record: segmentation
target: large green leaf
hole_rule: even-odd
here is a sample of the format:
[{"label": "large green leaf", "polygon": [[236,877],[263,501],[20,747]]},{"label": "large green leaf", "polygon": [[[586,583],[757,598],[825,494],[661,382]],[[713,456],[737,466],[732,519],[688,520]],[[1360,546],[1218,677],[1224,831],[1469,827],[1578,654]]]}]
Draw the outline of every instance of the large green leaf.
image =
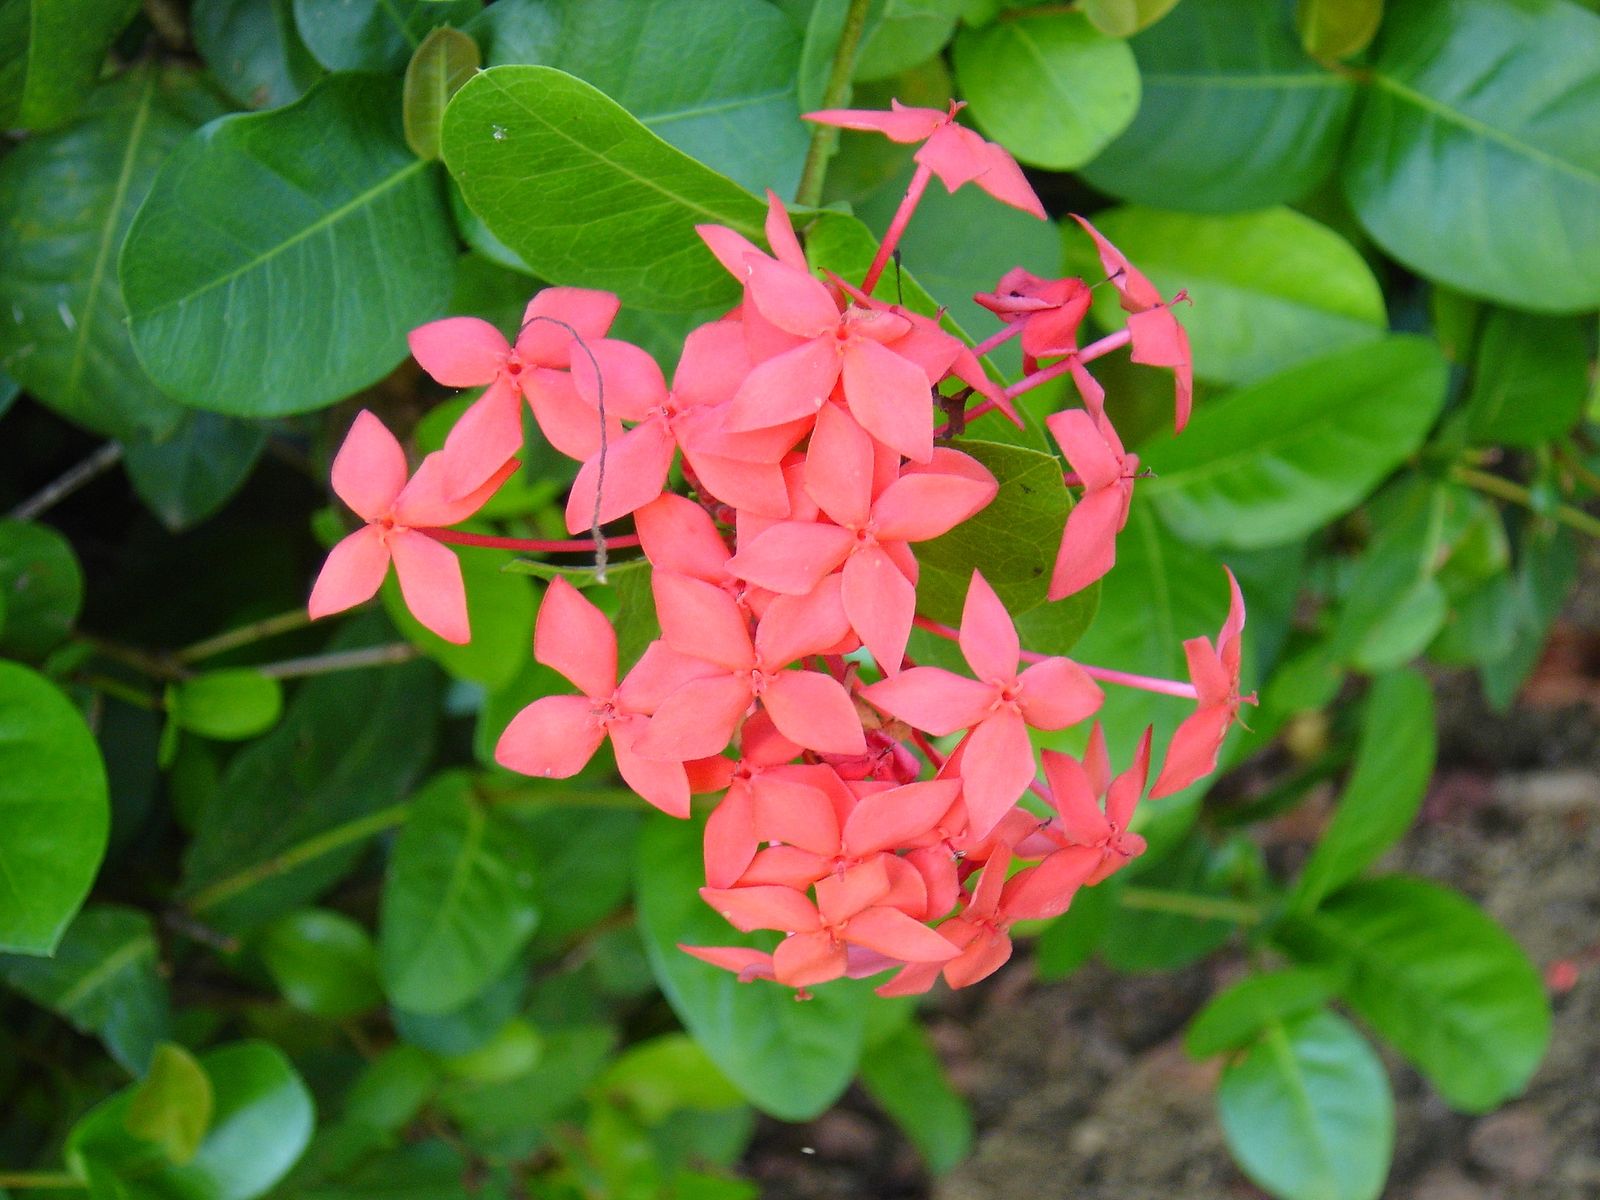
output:
[{"label": "large green leaf", "polygon": [[99,91],[86,117],[63,131],[29,139],[0,161],[0,208],[8,217],[0,226],[0,312],[0,363],[31,395],[80,425],[111,437],[163,436],[173,431],[183,411],[146,375],[135,356],[127,328],[123,289],[118,279],[116,254],[160,166],[203,117],[189,112],[197,91],[180,77],[141,71]]},{"label": "large green leaf", "polygon": [[1396,0],[1385,17],[1368,97],[1345,160],[1342,183],[1362,226],[1395,258],[1422,273],[1473,294],[1540,311],[1574,312],[1600,305],[1600,139],[1595,136],[1595,114],[1600,103],[1600,16],[1563,0]]},{"label": "large green leaf", "polygon": [[562,284],[604,288],[641,307],[670,310],[730,303],[738,296],[738,285],[711,255],[694,231],[695,224],[719,222],[760,241],[764,206],[743,189],[668,145],[601,92],[565,72],[541,66],[502,66],[483,72],[457,93],[446,111],[443,135],[444,158],[472,210],[542,278]]},{"label": "large green leaf", "polygon": [[65,1150],[69,1166],[87,1182],[92,1200],[251,1200],[267,1191],[287,1172],[308,1144],[314,1123],[312,1097],[280,1049],[266,1042],[239,1042],[210,1051],[197,1060],[211,1084],[214,1101],[210,1125],[194,1156],[183,1166],[173,1164],[161,1146],[129,1131],[128,1120],[137,1089],[130,1087],[91,1110],[70,1132]]},{"label": "large green leaf", "polygon": [[438,1013],[461,1007],[500,975],[525,946],[539,920],[536,843],[515,822],[489,809],[473,795],[472,780],[466,773],[455,772],[437,777],[413,802],[413,811],[394,848],[385,881],[380,922],[380,963],[385,990],[395,1003],[415,1013]]},{"label": "large green leaf", "polygon": [[371,937],[361,924],[339,912],[323,909],[300,909],[280,917],[266,927],[256,945],[257,954],[288,1004],[303,1011],[336,1021],[376,1008],[383,1001],[377,974],[377,958]]},{"label": "large green leaf", "polygon": [[109,817],[106,774],[93,736],[72,703],[43,677],[20,665],[0,661],[0,881],[0,950],[37,955],[52,954],[82,902],[98,870],[106,846]]},{"label": "large green leaf", "polygon": [[1126,42],[1100,33],[1082,13],[1051,11],[963,31],[952,47],[957,78],[979,127],[1024,162],[1058,170],[1073,169],[1091,160],[1134,119],[1140,102],[1139,70]]},{"label": "large green leaf", "polygon": [[1353,1010],[1425,1074],[1448,1103],[1465,1112],[1484,1112],[1521,1091],[1541,1059],[1549,1039],[1551,1015],[1536,969],[1505,931],[1464,896],[1422,879],[1393,876],[1346,886],[1310,915],[1284,926],[1279,938],[1299,960],[1332,965],[1348,972],[1342,995]]},{"label": "large green leaf", "polygon": [[1485,321],[1475,358],[1474,377],[1467,408],[1468,435],[1475,443],[1535,446],[1570,431],[1582,416],[1589,388],[1593,318],[1549,317],[1496,308]]},{"label": "large green leaf", "polygon": [[166,985],[158,973],[158,944],[150,916],[142,911],[114,905],[90,905],[73,920],[51,958],[8,956],[0,959],[0,978],[31,1000],[54,1011],[81,1032],[99,1037],[115,1060],[134,1074],[144,1071],[157,1044],[169,1036],[169,1006]]},{"label": "large green leaf", "polygon": [[1157,475],[1139,486],[1176,530],[1191,541],[1251,548],[1281,544],[1300,538],[1356,505],[1421,443],[1443,403],[1446,365],[1433,341],[1413,336],[1393,336],[1379,342],[1340,351],[1280,373],[1220,400],[1200,407],[1184,433],[1140,446],[1140,457]]},{"label": "large green leaf", "polygon": [[787,197],[795,191],[811,131],[800,119],[795,85],[802,40],[792,23],[770,5],[752,0],[532,0],[522,3],[490,5],[472,28],[485,42],[487,61],[493,66],[508,64],[541,65],[560,69],[591,84],[672,146],[755,192],[770,188]]},{"label": "large green leaf", "polygon": [[139,440],[125,444],[124,466],[137,494],[171,531],[182,531],[219,510],[243,484],[266,445],[269,429],[262,423],[245,421],[201,411],[186,411],[177,427],[164,438]]},{"label": "large green leaf", "polygon": [[862,985],[843,981],[816,987],[812,1001],[797,1004],[791,991],[770,982],[739,983],[735,975],[694,958],[678,949],[679,942],[694,945],[754,945],[757,939],[734,930],[696,894],[702,882],[700,824],[653,815],[647,820],[638,850],[636,890],[640,924],[652,966],[665,995],[682,1022],[720,1069],[759,1109],[785,1120],[810,1120],[834,1102],[853,1078],[862,1051],[867,1007],[874,999]]},{"label": "large green leaf", "polygon": [[92,3],[62,3],[57,0],[8,0],[0,9],[0,128],[42,129],[60,124],[78,111],[99,76],[109,46],[139,10],[138,0],[98,0]]},{"label": "large green leaf", "polygon": [[1491,703],[1502,711],[1508,708],[1541,655],[1551,623],[1564,606],[1578,574],[1578,551],[1575,537],[1563,527],[1547,531],[1531,528],[1524,529],[1516,572],[1515,632],[1512,645],[1505,655],[1481,667],[1484,690]]},{"label": "large green leaf", "polygon": [[1121,198],[1162,208],[1212,212],[1248,210],[1296,199],[1311,191],[1332,169],[1354,94],[1350,80],[1322,69],[1303,52],[1291,24],[1288,5],[1280,0],[1205,0],[1178,5],[1171,14],[1132,40],[1142,79],[1143,98],[1138,115],[1128,130],[1082,171],[1092,184]]},{"label": "large green leaf", "polygon": [[1382,20],[1385,0],[1297,0],[1295,11],[1296,28],[1308,53],[1322,60],[1345,58],[1357,53],[1370,44]]},{"label": "large green leaf", "polygon": [[1249,1046],[1269,1027],[1319,1009],[1335,993],[1337,980],[1331,971],[1297,967],[1250,975],[1213,997],[1189,1025],[1184,1038],[1185,1049],[1192,1057],[1202,1058]]},{"label": "large green leaf", "polygon": [[1330,1012],[1323,1011],[1269,1026],[1264,1036],[1243,1058],[1225,1067],[1218,1089],[1219,1117],[1231,1151],[1250,1179],[1284,1200],[1377,1200],[1387,1175],[1394,1136],[1393,1099],[1382,1063],[1361,1035],[1346,1021]]},{"label": "large green leaf", "polygon": [[[1177,310],[1191,341],[1196,375],[1231,385],[1251,382],[1311,357],[1382,338],[1388,324],[1380,285],[1359,253],[1333,231],[1286,207],[1235,215],[1193,215],[1130,206],[1095,215],[1095,224],[1167,297],[1187,289],[1194,305]],[[1068,268],[1093,281],[1103,274],[1090,242],[1074,224],[1067,230]],[[1094,313],[1106,329],[1120,328],[1125,320],[1113,288],[1097,290]]]},{"label": "large green leaf", "polygon": [[238,103],[250,109],[269,109],[293,102],[324,73],[298,35],[294,22],[292,0],[195,0],[190,9],[190,30],[197,50],[217,82]]},{"label": "large green leaf", "polygon": [[68,540],[48,525],[0,519],[0,609],[5,618],[0,634],[0,653],[31,659],[41,658],[65,639],[77,619],[83,597],[83,572]]},{"label": "large green leaf", "polygon": [[460,24],[479,12],[478,0],[294,0],[295,19],[301,36],[317,60],[332,70],[401,71],[430,29],[449,23]]},{"label": "large green leaf", "polygon": [[129,232],[119,265],[137,353],[152,377],[174,396],[196,407],[243,416],[279,415],[319,408],[379,379],[406,355],[406,331],[441,314],[450,293],[456,245],[436,169],[413,156],[402,134],[399,81],[367,75],[330,76],[289,107],[212,122],[178,147],[163,165]]}]

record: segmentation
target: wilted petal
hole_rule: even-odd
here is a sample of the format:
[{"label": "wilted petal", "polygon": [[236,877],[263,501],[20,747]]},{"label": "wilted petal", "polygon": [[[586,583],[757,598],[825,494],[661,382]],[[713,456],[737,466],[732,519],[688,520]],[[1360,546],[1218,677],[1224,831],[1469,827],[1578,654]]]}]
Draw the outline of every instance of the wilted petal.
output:
[{"label": "wilted petal", "polygon": [[486,321],[472,317],[453,317],[425,324],[410,331],[407,338],[413,357],[434,380],[447,387],[462,388],[487,385],[492,382],[506,363],[512,348],[500,331]]},{"label": "wilted petal", "polygon": [[523,708],[504,730],[495,748],[495,762],[525,775],[547,778],[569,778],[583,769],[606,737],[605,729],[594,719],[591,702],[585,696],[546,696]]},{"label": "wilted petal", "polygon": [[391,556],[378,526],[366,526],[343,539],[332,548],[316,580],[308,604],[309,617],[316,619],[351,608],[370,599],[376,594],[388,571]]},{"label": "wilted petal", "polygon": [[466,644],[471,637],[464,583],[458,558],[450,549],[425,535],[406,529],[396,529],[390,535],[389,544],[406,607],[420,623],[440,637],[455,644]]},{"label": "wilted petal", "polygon": [[405,455],[399,443],[379,419],[367,410],[362,410],[357,416],[333,461],[331,474],[333,490],[350,508],[366,521],[378,521],[386,515],[405,485],[408,471]]}]

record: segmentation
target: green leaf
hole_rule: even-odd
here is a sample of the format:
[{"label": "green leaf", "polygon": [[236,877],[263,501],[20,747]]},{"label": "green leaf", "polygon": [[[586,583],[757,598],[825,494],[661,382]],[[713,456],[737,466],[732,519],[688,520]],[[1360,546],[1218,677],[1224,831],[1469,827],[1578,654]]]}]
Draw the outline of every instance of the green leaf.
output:
[{"label": "green leaf", "polygon": [[1532,529],[1524,530],[1516,573],[1517,611],[1513,647],[1502,657],[1481,667],[1485,695],[1499,711],[1507,710],[1538,660],[1551,625],[1563,606],[1578,575],[1578,554],[1575,537],[1565,529],[1543,532]]},{"label": "green leaf", "polygon": [[1286,1022],[1322,1007],[1337,991],[1337,977],[1330,971],[1312,968],[1288,968],[1278,971],[1250,975],[1212,998],[1185,1031],[1184,1044],[1188,1055],[1198,1059],[1246,1047],[1274,1025]]},{"label": "green leaf", "polygon": [[193,1056],[180,1045],[164,1043],[157,1047],[146,1075],[133,1090],[124,1117],[124,1126],[133,1136],[155,1144],[170,1163],[183,1167],[195,1158],[211,1120],[214,1104],[211,1080]]},{"label": "green leaf", "polygon": [[439,1014],[413,1013],[397,1006],[391,1006],[391,1013],[397,1032],[406,1042],[443,1057],[459,1057],[486,1045],[522,1009],[527,980],[526,968],[520,963],[494,981],[470,1001],[454,1010]]},{"label": "green leaf", "polygon": [[138,0],[99,0],[93,3],[66,4],[48,0],[10,0],[0,12],[0,128],[44,129],[61,124],[78,111],[98,77],[108,49],[139,9]]},{"label": "green leaf", "polygon": [[433,29],[417,48],[406,68],[403,97],[403,120],[407,143],[420,158],[431,161],[440,157],[440,131],[445,107],[450,99],[481,66],[481,55],[477,44],[468,34],[444,27]]},{"label": "green leaf", "polygon": [[107,841],[109,814],[106,775],[94,738],[71,701],[42,677],[22,666],[0,661],[0,876],[9,884],[0,895],[0,950],[33,955],[51,955],[86,895],[100,865]]},{"label": "green leaf", "polygon": [[1475,444],[1503,444],[1534,447],[1570,431],[1582,417],[1589,387],[1592,318],[1548,317],[1495,308],[1485,321],[1475,360],[1474,378],[1467,405],[1467,435]]},{"label": "green leaf", "polygon": [[287,108],[215,121],[178,146],[162,167],[128,233],[119,265],[138,359],[163,388],[192,406],[239,416],[271,416],[317,409],[378,380],[407,354],[406,331],[441,314],[450,293],[456,245],[436,170],[412,155],[402,135],[398,81],[361,74],[329,77]]},{"label": "green leaf", "polygon": [[527,944],[539,920],[536,845],[512,820],[487,808],[473,795],[471,776],[461,771],[436,777],[414,800],[412,813],[393,850],[384,886],[380,922],[380,965],[385,991],[396,1004],[416,1013],[438,1013],[461,1007],[502,974]]},{"label": "green leaf", "polygon": [[158,971],[158,944],[150,915],[135,909],[109,905],[90,905],[70,923],[52,957],[6,956],[0,959],[0,979],[36,1003],[55,1012],[81,1032],[101,1039],[115,1061],[134,1074],[145,1071],[157,1043],[168,1037],[170,1020],[167,988]]},{"label": "green leaf", "polygon": [[538,1065],[543,1055],[543,1041],[537,1030],[525,1020],[516,1019],[506,1023],[484,1044],[460,1055],[443,1058],[441,1065],[446,1073],[462,1080],[483,1084],[505,1083],[524,1076]]},{"label": "green leaf", "polygon": [[1081,0],[1080,9],[1099,30],[1112,37],[1129,37],[1161,19],[1177,4],[1178,0]]},{"label": "green leaf", "polygon": [[256,944],[256,952],[288,1004],[316,1016],[338,1021],[373,1009],[383,1001],[377,975],[377,958],[370,936],[362,925],[341,913],[322,909],[304,909],[288,913],[267,925]]},{"label": "green leaf", "polygon": [[687,1035],[677,1033],[660,1036],[634,1046],[616,1060],[599,1079],[597,1086],[609,1097],[624,1100],[643,1123],[656,1126],[674,1113],[685,1109],[713,1111],[742,1105],[742,1096],[722,1074],[700,1046]]},{"label": "green leaf", "polygon": [[449,642],[422,626],[406,607],[396,576],[386,578],[381,594],[385,609],[399,633],[453,676],[497,688],[511,681],[530,649],[536,609],[534,589],[512,569],[515,565],[505,554],[474,547],[464,547],[455,552],[461,564],[472,638],[465,646]]},{"label": "green leaf", "polygon": [[1549,1039],[1551,1012],[1536,970],[1510,936],[1463,895],[1421,879],[1393,876],[1346,886],[1312,914],[1282,928],[1279,938],[1298,960],[1341,968],[1349,972],[1341,994],[1350,1007],[1424,1074],[1449,1104],[1466,1112],[1485,1112],[1521,1091],[1544,1054]]},{"label": "green leaf", "polygon": [[0,653],[31,659],[40,659],[67,637],[81,609],[84,584],[82,570],[68,540],[48,526],[11,520],[0,520],[0,591],[5,619],[0,635]]},{"label": "green leaf", "polygon": [[435,1094],[439,1081],[439,1070],[433,1058],[423,1050],[400,1042],[386,1050],[368,1064],[347,1093],[343,1113],[344,1119],[381,1130],[398,1132],[411,1122]]},{"label": "green leaf", "polygon": [[1079,12],[1053,12],[996,22],[981,29],[965,29],[953,42],[954,64],[960,86],[982,131],[1024,162],[1057,170],[1070,170],[1090,161],[1133,121],[1140,99],[1139,70],[1126,42],[1103,35]]},{"label": "green leaf", "polygon": [[480,10],[476,0],[294,0],[295,19],[301,36],[317,60],[333,71],[366,70],[399,72],[422,43],[425,33],[438,26],[465,22]]},{"label": "green leaf", "polygon": [[541,918],[535,941],[536,954],[552,957],[570,945],[574,935],[614,913],[626,903],[631,892],[634,852],[640,828],[643,804],[635,808],[585,808],[578,805],[579,796],[566,795],[544,808],[515,815],[530,840],[544,848],[539,875]]},{"label": "green leaf", "polygon": [[[207,922],[234,929],[260,923],[305,904],[350,869],[371,835],[396,823],[391,813],[431,755],[437,712],[437,677],[428,663],[413,663],[319,675],[302,684],[275,730],[231,759],[218,792],[227,802],[207,805],[186,856],[182,894]],[[336,650],[361,646],[372,625],[355,625],[333,643]]]},{"label": "green leaf", "polygon": [[170,719],[183,729],[216,740],[235,741],[249,739],[265,732],[275,725],[282,711],[282,687],[278,680],[251,668],[228,668],[203,673],[167,686],[165,705]]},{"label": "green leaf", "polygon": [[933,1174],[943,1174],[958,1164],[970,1151],[973,1140],[973,1118],[965,1101],[954,1089],[922,1026],[912,1021],[869,1045],[861,1060],[861,1080],[866,1090],[911,1139]]},{"label": "green leaf", "polygon": [[241,1042],[214,1049],[197,1060],[211,1083],[214,1099],[212,1121],[192,1160],[181,1166],[173,1165],[157,1145],[133,1136],[125,1125],[137,1089],[128,1088],[91,1110],[70,1132],[65,1149],[68,1165],[87,1182],[92,1200],[251,1200],[269,1190],[288,1170],[306,1147],[313,1128],[313,1102],[301,1079],[279,1049],[265,1042]]},{"label": "green leaf", "polygon": [[190,9],[190,29],[195,46],[217,83],[239,104],[250,109],[271,109],[296,100],[324,74],[295,29],[292,0],[195,0]]},{"label": "green leaf", "polygon": [[1174,911],[1158,902],[1147,906],[1136,892],[1168,893],[1205,900],[1230,899],[1224,860],[1198,835],[1191,833],[1171,852],[1161,855],[1150,867],[1144,867],[1123,884],[1099,949],[1106,962],[1117,970],[1129,972],[1175,969],[1195,961],[1222,945],[1236,928],[1234,921]]},{"label": "green leaf", "polygon": [[1326,60],[1347,58],[1366,48],[1375,36],[1383,16],[1384,0],[1297,0],[1295,15],[1296,28],[1307,53],[1316,58]]},{"label": "green leaf", "polygon": [[1443,404],[1446,365],[1432,341],[1414,336],[1391,336],[1381,341],[1331,354],[1278,374],[1213,403],[1200,406],[1185,433],[1140,446],[1140,458],[1157,476],[1139,486],[1179,534],[1193,541],[1251,548],[1282,544],[1301,537],[1355,506],[1421,443]]},{"label": "green leaf", "polygon": [[458,93],[445,112],[443,155],[469,206],[539,276],[557,283],[612,290],[627,304],[670,310],[732,303],[740,289],[693,232],[696,223],[721,223],[759,240],[764,207],[743,189],[668,145],[597,89],[561,71],[539,66],[502,66],[481,73]]},{"label": "green leaf", "polygon": [[652,814],[646,821],[636,860],[636,894],[641,931],[661,989],[684,1025],[723,1073],[759,1109],[786,1121],[810,1120],[834,1102],[853,1079],[862,1050],[866,1010],[874,997],[861,984],[843,981],[818,986],[810,1002],[797,1005],[790,990],[768,982],[739,983],[735,975],[691,957],[677,948],[679,943],[698,945],[752,945],[756,939],[736,932],[700,898],[702,825]]},{"label": "green leaf", "polygon": [[[1237,215],[1193,215],[1127,206],[1096,215],[1094,224],[1167,296],[1188,290],[1194,306],[1180,309],[1180,319],[1189,335],[1198,377],[1228,384],[1249,383],[1319,355],[1378,340],[1386,333],[1387,319],[1381,288],[1361,255],[1335,232],[1290,209],[1278,208]],[[1090,242],[1074,224],[1067,232],[1068,269],[1094,280],[1103,274]],[[1094,314],[1105,329],[1121,328],[1125,318],[1111,288],[1097,289]]]},{"label": "green leaf", "polygon": [[1420,807],[1433,770],[1435,753],[1434,708],[1430,682],[1414,671],[1396,671],[1377,678],[1366,701],[1355,765],[1330,822],[1303,869],[1289,903],[1290,911],[1308,911],[1373,863],[1407,831]]},{"label": "green leaf", "polygon": [[1263,1040],[1224,1071],[1218,1090],[1218,1108],[1223,1130],[1235,1159],[1252,1180],[1283,1200],[1376,1200],[1384,1186],[1394,1139],[1393,1099],[1381,1061],[1355,1029],[1334,1013],[1323,1011],[1271,1026]]},{"label": "green leaf", "polygon": [[1333,168],[1355,92],[1349,80],[1321,69],[1305,55],[1290,25],[1285,5],[1257,0],[1203,0],[1179,5],[1170,15],[1132,40],[1142,82],[1142,102],[1132,126],[1081,172],[1092,185],[1123,199],[1162,208],[1205,212],[1244,211],[1298,199],[1313,190]]},{"label": "green leaf", "polygon": [[180,77],[143,70],[97,92],[89,114],[66,130],[30,139],[0,161],[0,210],[11,215],[0,227],[0,310],[9,315],[0,325],[0,364],[34,397],[77,424],[111,437],[164,436],[176,427],[183,411],[148,377],[135,356],[126,323],[125,292],[118,279],[117,253],[160,166],[202,118],[191,113],[192,84]]},{"label": "green leaf", "polygon": [[[795,192],[811,131],[801,120],[795,86],[802,40],[790,21],[761,0],[558,0],[532,0],[527,3],[490,5],[471,28],[483,40],[490,65],[539,65],[563,70],[598,89],[659,137],[686,154],[754,192],[770,188],[787,197]],[[715,64],[714,69],[684,69],[690,63]]]},{"label": "green leaf", "polygon": [[[858,48],[853,76],[856,81],[882,80],[922,63],[939,52],[950,39],[962,6],[960,0],[874,0],[869,7],[866,25]],[[836,52],[838,33],[833,31],[834,42],[827,55],[829,61]]]},{"label": "green leaf", "polygon": [[137,494],[171,531],[180,532],[200,522],[220,509],[245,482],[265,447],[269,431],[265,425],[198,411],[187,411],[175,429],[163,438],[134,440],[125,445],[124,466]]},{"label": "green leaf", "polygon": [[1530,0],[1510,5],[1497,0],[1398,0],[1390,6],[1371,73],[1372,85],[1344,160],[1344,191],[1363,227],[1386,251],[1413,270],[1472,294],[1540,312],[1577,312],[1600,305],[1600,140],[1595,137],[1593,115],[1600,100],[1600,16],[1561,0]]}]

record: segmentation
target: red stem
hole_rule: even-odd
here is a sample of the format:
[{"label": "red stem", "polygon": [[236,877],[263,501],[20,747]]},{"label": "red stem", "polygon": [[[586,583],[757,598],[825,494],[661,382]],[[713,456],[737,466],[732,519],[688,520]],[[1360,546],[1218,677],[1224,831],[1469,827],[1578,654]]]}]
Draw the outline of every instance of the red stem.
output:
[{"label": "red stem", "polygon": [[978,343],[972,348],[975,355],[981,356],[989,353],[1021,333],[1023,329],[1023,322],[1018,321],[1006,325],[989,337]]},{"label": "red stem", "polygon": [[919,164],[861,285],[861,291],[870,295],[885,268],[932,176],[931,170],[926,166]]},{"label": "red stem", "polygon": [[[561,539],[556,540],[524,539],[481,535],[439,528],[424,528],[415,530],[443,543],[535,553],[563,553],[594,552],[596,544],[593,538]],[[607,537],[606,543],[609,548],[625,548],[638,546],[640,542],[638,535]]]}]

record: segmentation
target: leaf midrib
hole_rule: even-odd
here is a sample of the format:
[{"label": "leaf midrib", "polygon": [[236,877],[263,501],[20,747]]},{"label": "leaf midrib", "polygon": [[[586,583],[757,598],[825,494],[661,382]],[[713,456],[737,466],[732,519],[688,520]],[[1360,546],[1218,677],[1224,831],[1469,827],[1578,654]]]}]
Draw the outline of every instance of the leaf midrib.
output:
[{"label": "leaf midrib", "polygon": [[101,984],[119,974],[123,968],[148,955],[154,956],[155,947],[148,935],[141,933],[125,943],[87,971],[75,984],[60,995],[57,1005],[61,1010],[71,1012],[84,1000],[98,990]]}]

